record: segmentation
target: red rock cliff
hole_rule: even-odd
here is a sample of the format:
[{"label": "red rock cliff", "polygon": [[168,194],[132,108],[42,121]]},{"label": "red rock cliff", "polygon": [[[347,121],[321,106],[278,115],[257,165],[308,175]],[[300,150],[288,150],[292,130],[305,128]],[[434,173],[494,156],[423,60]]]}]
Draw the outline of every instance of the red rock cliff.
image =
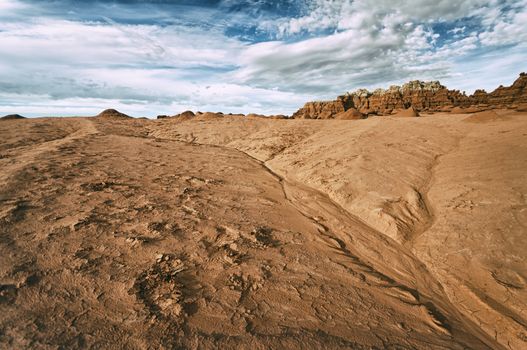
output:
[{"label": "red rock cliff", "polygon": [[491,93],[487,93],[483,90],[476,90],[474,94],[469,96],[457,90],[450,90],[436,81],[430,82],[412,81],[401,86],[392,86],[388,89],[378,89],[372,92],[362,89],[339,97],[333,101],[310,102],[293,114],[293,118],[316,119],[332,119],[338,114],[353,108],[364,114],[388,115],[412,107],[419,112],[423,111],[427,112],[448,111],[456,107],[469,107],[482,109],[487,108],[515,108],[519,105],[527,104],[527,74],[522,73],[512,86],[508,87],[501,86]]}]

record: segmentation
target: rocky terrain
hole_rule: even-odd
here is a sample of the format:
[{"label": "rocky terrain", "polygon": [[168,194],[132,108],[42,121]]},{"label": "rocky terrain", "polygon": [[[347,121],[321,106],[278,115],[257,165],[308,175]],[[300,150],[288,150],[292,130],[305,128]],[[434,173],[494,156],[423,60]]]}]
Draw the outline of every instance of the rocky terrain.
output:
[{"label": "rocky terrain", "polygon": [[358,349],[527,349],[527,199],[527,151],[526,74],[509,87],[467,96],[436,83],[415,82],[372,93],[361,90],[329,102],[309,103],[292,117],[190,112],[155,119],[136,119],[111,108],[88,118],[42,118],[4,117],[0,125],[0,349],[124,348],[129,349],[215,349],[219,348],[284,349],[354,348]]},{"label": "rocky terrain", "polygon": [[339,119],[339,114],[352,109],[364,115],[387,115],[396,114],[403,110],[411,107],[419,112],[445,112],[452,111],[458,113],[471,113],[496,108],[505,108],[527,110],[527,73],[521,73],[518,79],[509,87],[500,86],[492,92],[488,93],[483,90],[476,90],[473,95],[468,96],[457,90],[450,90],[436,81],[430,82],[412,81],[401,86],[392,86],[388,89],[378,89],[372,92],[362,89],[340,96],[335,101],[309,102],[294,114],[293,118],[314,119]]}]

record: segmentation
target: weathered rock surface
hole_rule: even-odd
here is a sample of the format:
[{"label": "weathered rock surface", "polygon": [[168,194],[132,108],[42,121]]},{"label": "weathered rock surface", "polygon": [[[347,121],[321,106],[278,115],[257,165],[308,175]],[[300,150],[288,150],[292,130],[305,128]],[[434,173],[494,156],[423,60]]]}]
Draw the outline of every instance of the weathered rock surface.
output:
[{"label": "weathered rock surface", "polygon": [[514,82],[512,86],[508,87],[500,86],[494,91],[488,95],[488,104],[503,107],[509,106],[515,104],[522,104],[527,103],[527,73],[521,73],[518,79]]},{"label": "weathered rock surface", "polygon": [[338,115],[352,108],[365,115],[389,115],[398,110],[403,110],[412,107],[415,111],[438,112],[452,111],[454,113],[473,113],[492,108],[510,108],[527,103],[527,73],[521,73],[518,79],[509,87],[500,86],[495,91],[488,93],[483,90],[476,90],[473,95],[468,96],[458,90],[450,90],[436,81],[429,82],[411,81],[401,86],[392,86],[388,89],[378,89],[372,92],[362,89],[340,96],[335,101],[326,101],[308,102],[292,116],[296,119],[334,119]]}]

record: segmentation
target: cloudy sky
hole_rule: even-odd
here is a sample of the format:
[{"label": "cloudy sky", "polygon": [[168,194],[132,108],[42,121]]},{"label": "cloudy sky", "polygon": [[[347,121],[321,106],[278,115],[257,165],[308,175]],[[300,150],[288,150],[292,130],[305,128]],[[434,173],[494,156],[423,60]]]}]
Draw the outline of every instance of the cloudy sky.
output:
[{"label": "cloudy sky", "polygon": [[450,87],[470,92],[479,87],[491,90],[501,84],[510,85],[521,71],[527,71],[527,0],[282,0],[81,0],[0,0],[0,114],[17,113],[30,116],[45,115],[94,115],[102,109],[112,107],[135,116],[155,116],[159,114],[174,114],[186,109],[230,112],[291,113],[309,100],[333,99],[337,95],[359,88],[385,87],[413,79],[438,80]]}]

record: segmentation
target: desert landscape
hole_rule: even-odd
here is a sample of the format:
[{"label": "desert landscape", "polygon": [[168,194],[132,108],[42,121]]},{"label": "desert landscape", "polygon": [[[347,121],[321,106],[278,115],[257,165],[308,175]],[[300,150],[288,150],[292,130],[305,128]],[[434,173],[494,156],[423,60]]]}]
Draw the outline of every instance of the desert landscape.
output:
[{"label": "desert landscape", "polygon": [[0,348],[11,349],[307,349],[330,348],[375,349],[527,349],[527,177],[527,75],[522,73],[511,86],[467,95],[434,82],[417,81],[372,92],[360,90],[329,101],[309,102],[290,117],[191,112],[159,116],[157,120],[132,118],[115,110],[106,110],[96,117],[36,118],[8,115],[0,123]]}]

